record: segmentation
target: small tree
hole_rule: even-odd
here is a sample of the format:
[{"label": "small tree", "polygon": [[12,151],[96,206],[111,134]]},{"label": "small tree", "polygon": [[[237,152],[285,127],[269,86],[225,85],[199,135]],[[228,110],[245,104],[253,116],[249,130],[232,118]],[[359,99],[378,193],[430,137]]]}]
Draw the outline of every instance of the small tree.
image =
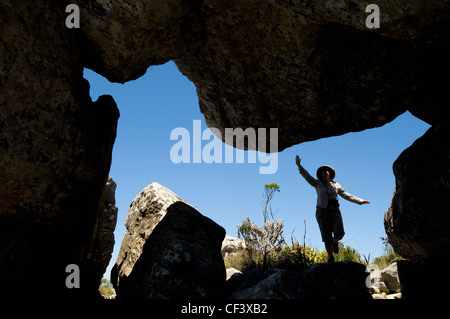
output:
[{"label": "small tree", "polygon": [[281,191],[279,190],[280,186],[279,185],[275,183],[270,183],[272,184],[265,184],[264,187],[263,197],[264,199],[264,209],[263,213],[264,219],[264,224],[269,219],[269,215],[273,221],[274,217],[270,203],[270,202],[275,194],[275,193]]},{"label": "small tree", "polygon": [[281,249],[285,242],[282,234],[283,220],[274,220],[274,218],[270,203],[276,191],[279,192],[279,185],[273,183],[264,185],[264,212],[263,210],[264,223],[263,228],[251,222],[248,216],[237,229],[238,237],[245,241],[250,259],[257,265],[257,257],[258,253],[262,253],[262,269],[265,270],[267,266],[267,255],[273,250]]}]

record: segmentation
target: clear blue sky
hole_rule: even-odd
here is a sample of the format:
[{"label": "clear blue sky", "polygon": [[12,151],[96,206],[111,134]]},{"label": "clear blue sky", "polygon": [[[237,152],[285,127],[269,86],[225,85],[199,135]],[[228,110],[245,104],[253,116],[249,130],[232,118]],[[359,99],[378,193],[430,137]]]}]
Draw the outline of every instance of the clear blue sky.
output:
[{"label": "clear blue sky", "polygon": [[[306,220],[306,244],[317,249],[323,249],[318,226],[315,219],[316,192],[299,174],[295,162],[295,155],[299,155],[305,168],[314,176],[317,168],[325,164],[336,168],[336,180],[351,194],[370,201],[370,205],[357,205],[340,199],[341,207],[346,235],[341,242],[358,250],[361,255],[376,257],[382,254],[383,246],[380,237],[385,235],[383,220],[384,213],[390,204],[395,185],[392,164],[402,151],[409,146],[428,129],[429,125],[406,112],[395,120],[382,127],[304,143],[290,147],[278,154],[278,171],[271,175],[259,175],[260,162],[252,163],[240,163],[207,163],[174,164],[170,158],[170,149],[178,142],[170,139],[170,133],[176,128],[181,127],[193,132],[193,120],[201,120],[201,132],[207,128],[199,107],[195,86],[180,73],[172,61],[163,65],[150,67],[145,75],[137,80],[122,84],[112,83],[86,68],[84,75],[91,85],[90,94],[94,102],[100,95],[108,94],[113,96],[121,113],[116,140],[114,147],[110,174],[117,183],[116,202],[119,210],[115,236],[116,243],[110,264],[104,276],[108,279],[111,267],[115,263],[125,231],[124,222],[130,203],[149,184],[156,182],[170,189],[224,228],[229,235],[236,237],[236,226],[248,216],[255,223],[262,225],[262,194],[264,184],[274,182],[280,185],[280,192],[276,194],[272,202],[276,219],[284,219],[284,235],[289,244],[293,229],[296,240],[303,242],[304,220]],[[203,141],[202,147],[209,141]]]}]

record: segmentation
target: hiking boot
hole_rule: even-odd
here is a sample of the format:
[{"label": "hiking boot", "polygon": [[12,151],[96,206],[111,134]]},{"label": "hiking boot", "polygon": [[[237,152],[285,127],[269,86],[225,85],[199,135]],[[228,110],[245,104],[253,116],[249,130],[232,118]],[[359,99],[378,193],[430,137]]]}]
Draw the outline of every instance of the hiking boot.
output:
[{"label": "hiking boot", "polygon": [[335,261],[334,258],[334,256],[329,256],[328,259],[327,263],[330,263]]},{"label": "hiking boot", "polygon": [[339,252],[339,242],[337,242],[333,241],[333,252],[336,254],[340,253]]}]

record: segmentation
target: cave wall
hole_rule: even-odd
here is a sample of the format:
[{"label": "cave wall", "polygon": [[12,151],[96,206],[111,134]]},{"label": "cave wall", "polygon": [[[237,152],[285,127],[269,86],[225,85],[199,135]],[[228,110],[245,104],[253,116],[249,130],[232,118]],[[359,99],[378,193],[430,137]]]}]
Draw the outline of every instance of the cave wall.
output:
[{"label": "cave wall", "polygon": [[[101,278],[96,265],[90,261],[96,240],[96,230],[103,211],[101,197],[107,180],[119,113],[114,100],[109,96],[100,97],[95,103],[90,99],[88,82],[83,79],[83,67],[77,33],[65,28],[65,7],[48,1],[27,2],[3,1],[0,5],[0,234],[0,295],[7,297],[23,297],[24,287],[40,287],[36,297],[58,297],[81,295],[86,291],[91,291]],[[66,289],[65,280],[68,275],[65,271],[67,264],[77,264],[83,274],[81,285],[82,289]]]}]

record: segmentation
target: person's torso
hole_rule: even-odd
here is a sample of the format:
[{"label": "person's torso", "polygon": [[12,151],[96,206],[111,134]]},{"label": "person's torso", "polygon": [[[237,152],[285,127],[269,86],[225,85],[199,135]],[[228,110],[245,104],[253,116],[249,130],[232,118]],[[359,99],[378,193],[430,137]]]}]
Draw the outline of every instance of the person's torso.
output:
[{"label": "person's torso", "polygon": [[329,183],[325,186],[326,185],[322,182],[318,183],[316,187],[316,191],[318,196],[317,201],[317,206],[322,208],[326,208],[329,199],[337,199],[337,192],[335,183]]}]

